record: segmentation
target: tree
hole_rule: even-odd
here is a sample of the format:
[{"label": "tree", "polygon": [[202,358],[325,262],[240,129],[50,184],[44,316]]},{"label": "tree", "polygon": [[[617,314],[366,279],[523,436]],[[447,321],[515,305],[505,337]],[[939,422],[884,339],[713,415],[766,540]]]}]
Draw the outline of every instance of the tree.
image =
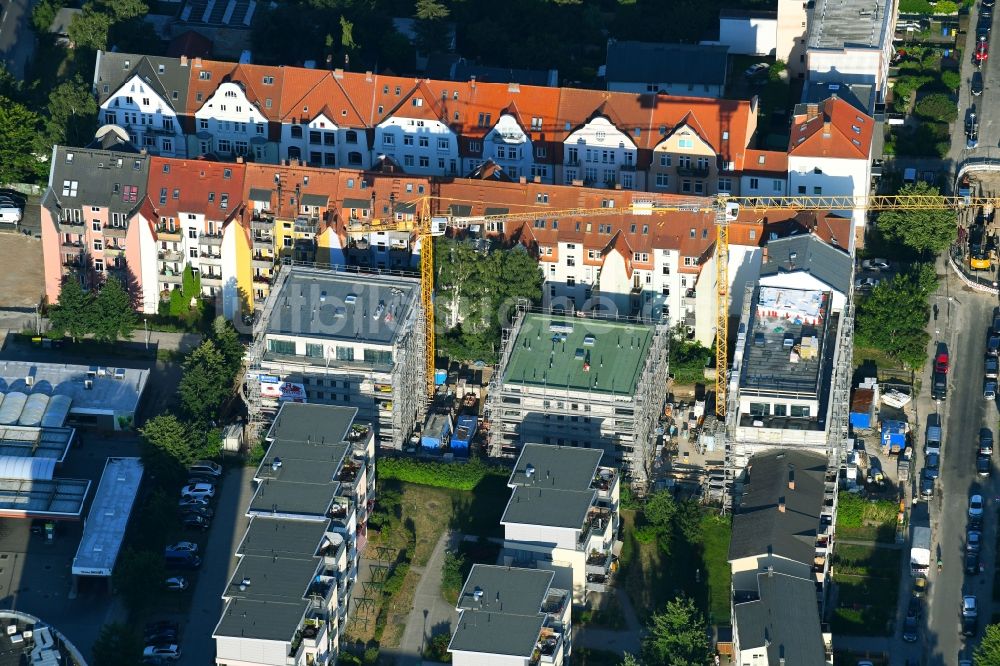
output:
[{"label": "tree", "polygon": [[[48,116],[45,127],[44,136],[50,146],[54,144],[75,145],[79,146],[86,145],[92,140],[97,122],[97,104],[90,91],[90,87],[78,76],[73,79],[65,81],[52,90],[49,96],[47,108]],[[76,17],[69,27],[72,39],[73,27],[85,13]],[[107,18],[102,14],[102,21]]]},{"label": "tree", "polygon": [[947,95],[942,93],[935,93],[926,96],[919,100],[915,106],[915,110],[918,115],[940,122],[944,122],[949,123],[954,121],[957,116],[958,111],[956,103]]},{"label": "tree", "polygon": [[[890,210],[880,213],[877,222],[877,228],[888,241],[900,243],[923,255],[937,254],[948,248],[956,239],[957,229],[955,213],[946,209],[937,210]],[[903,186],[898,192],[902,195],[915,195],[936,196],[940,194],[938,189],[922,181],[917,183]]]},{"label": "tree", "polygon": [[442,572],[441,590],[446,600],[453,604],[457,603],[465,577],[466,557],[459,552],[454,552],[449,550],[445,554]]},{"label": "tree", "polygon": [[67,4],[62,0],[42,0],[32,9],[31,21],[36,33],[40,35],[47,34],[59,10]]},{"label": "tree", "polygon": [[643,508],[643,516],[646,522],[658,528],[665,529],[670,526],[677,511],[677,505],[670,493],[665,490],[661,490],[652,493],[648,498]]},{"label": "tree", "polygon": [[189,355],[184,364],[184,372],[178,387],[178,391],[184,411],[196,422],[204,423],[212,419],[217,413],[222,404],[232,392],[233,376],[228,370],[225,359],[213,341],[209,339],[204,341]]},{"label": "tree", "polygon": [[140,637],[131,626],[123,623],[110,623],[102,626],[100,633],[92,647],[93,663],[108,666],[133,666],[142,660],[143,645]]},{"label": "tree", "polygon": [[637,660],[634,656],[627,652],[623,655],[623,659],[620,666],[641,666]]},{"label": "tree", "polygon": [[880,283],[858,304],[855,330],[855,338],[858,345],[881,350],[897,360],[912,368],[919,368],[925,360],[929,336],[925,329],[929,314],[925,290],[926,286],[914,281],[914,277],[907,275],[897,275],[891,280]]},{"label": "tree", "polygon": [[1000,624],[991,624],[986,627],[981,641],[974,654],[974,657],[976,666],[995,666],[1000,663]]},{"label": "tree", "polygon": [[235,329],[230,321],[219,315],[213,322],[212,329],[212,338],[223,357],[226,366],[231,376],[235,376],[241,367],[244,354],[244,348]]},{"label": "tree", "polygon": [[110,342],[130,338],[138,322],[138,316],[133,307],[132,299],[117,277],[109,276],[100,289],[90,309],[91,330],[96,340]]},{"label": "tree", "polygon": [[417,0],[415,7],[417,42],[420,49],[426,53],[447,50],[451,25],[444,20],[450,15],[450,10],[443,4],[437,0]]},{"label": "tree", "polygon": [[182,276],[182,294],[185,300],[187,307],[190,307],[191,300],[201,298],[201,283],[200,274],[195,272],[190,264],[186,264]]},{"label": "tree", "polygon": [[953,91],[957,91],[961,87],[962,79],[960,73],[950,70],[945,70],[941,72],[940,78],[942,85]]},{"label": "tree", "polygon": [[36,156],[38,129],[40,125],[40,118],[26,107],[0,95],[0,183],[30,182],[36,180],[41,174],[44,163],[39,161]]},{"label": "tree", "polygon": [[185,300],[183,293],[181,289],[170,289],[169,306],[169,312],[171,316],[182,318],[187,312],[189,308],[189,301]]},{"label": "tree", "polygon": [[90,330],[90,308],[93,299],[89,293],[83,289],[78,274],[71,273],[64,278],[56,305],[50,312],[50,323],[54,332],[60,335],[68,334],[74,342],[87,335]]},{"label": "tree", "polygon": [[147,445],[154,451],[162,454],[183,466],[187,466],[198,459],[197,452],[192,444],[194,437],[191,427],[172,413],[166,412],[157,415],[147,421],[139,431]]},{"label": "tree", "polygon": [[162,553],[149,550],[138,551],[129,549],[121,557],[114,568],[113,581],[117,592],[122,595],[126,608],[133,614],[138,614],[155,601],[165,577],[165,571]]},{"label": "tree", "polygon": [[353,35],[354,27],[353,23],[347,20],[345,16],[341,15],[340,19],[341,35],[341,45],[344,50],[350,52],[358,49],[358,46],[355,41]]},{"label": "tree", "polygon": [[95,50],[102,50],[107,47],[108,33],[112,23],[111,17],[99,11],[91,3],[84,6],[82,13],[75,15],[67,29],[69,39],[74,45]]},{"label": "tree", "polygon": [[100,6],[104,13],[111,15],[113,24],[126,21],[146,15],[148,12],[148,5],[142,0],[100,0]]},{"label": "tree", "polygon": [[649,626],[649,633],[643,641],[642,653],[644,661],[650,664],[661,664],[665,666],[689,666],[709,664],[712,658],[707,628],[704,617],[695,605],[693,600],[687,597],[680,597],[667,602],[665,609],[661,612],[653,614]]}]

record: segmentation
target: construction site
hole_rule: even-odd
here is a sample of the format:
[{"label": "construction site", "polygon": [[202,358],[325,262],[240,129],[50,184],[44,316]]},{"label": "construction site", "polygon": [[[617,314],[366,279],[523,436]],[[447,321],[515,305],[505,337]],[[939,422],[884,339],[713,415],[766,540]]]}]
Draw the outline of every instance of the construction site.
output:
[{"label": "construction site", "polygon": [[244,387],[248,410],[250,437],[258,437],[285,401],[357,407],[359,420],[373,424],[378,447],[401,449],[425,414],[426,354],[424,343],[425,319],[420,299],[420,278],[385,271],[365,272],[355,269],[289,263],[279,266],[271,291],[255,324]]},{"label": "construction site", "polygon": [[634,319],[604,319],[591,316],[567,316],[532,312],[521,306],[511,326],[503,334],[500,362],[487,392],[486,419],[489,424],[488,453],[495,457],[515,457],[525,443],[544,443],[602,449],[622,466],[624,476],[640,488],[649,484],[659,434],[657,430],[666,397],[669,333],[667,324]]}]

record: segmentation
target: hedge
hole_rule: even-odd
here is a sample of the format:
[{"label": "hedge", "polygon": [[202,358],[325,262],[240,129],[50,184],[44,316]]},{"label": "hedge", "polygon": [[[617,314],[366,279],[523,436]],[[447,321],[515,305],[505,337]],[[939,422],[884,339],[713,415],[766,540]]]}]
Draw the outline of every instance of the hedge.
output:
[{"label": "hedge", "polygon": [[425,461],[409,458],[379,458],[377,462],[377,476],[383,480],[394,480],[428,486],[468,491],[473,490],[486,476],[509,476],[510,470],[502,466],[485,464],[478,460],[471,460],[467,462],[449,462]]}]

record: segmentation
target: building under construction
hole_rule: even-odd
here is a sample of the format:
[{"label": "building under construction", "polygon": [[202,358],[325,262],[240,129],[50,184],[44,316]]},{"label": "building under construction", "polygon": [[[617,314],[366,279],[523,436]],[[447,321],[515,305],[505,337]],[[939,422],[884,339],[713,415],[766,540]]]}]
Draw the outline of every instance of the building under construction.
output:
[{"label": "building under construction", "polygon": [[489,389],[487,416],[490,425],[489,450],[491,456],[516,456],[524,443],[542,443],[602,449],[623,467],[624,474],[638,488],[644,488],[649,482],[658,434],[656,427],[666,399],[669,331],[666,324],[655,324],[644,321],[545,314],[521,310],[504,334],[500,363]]},{"label": "building under construction", "polygon": [[255,328],[244,391],[247,399],[251,431],[259,433],[284,401],[296,401],[358,408],[358,420],[373,423],[377,445],[400,450],[425,412],[426,369],[424,345],[424,320],[419,279],[411,276],[299,265],[281,266]]}]

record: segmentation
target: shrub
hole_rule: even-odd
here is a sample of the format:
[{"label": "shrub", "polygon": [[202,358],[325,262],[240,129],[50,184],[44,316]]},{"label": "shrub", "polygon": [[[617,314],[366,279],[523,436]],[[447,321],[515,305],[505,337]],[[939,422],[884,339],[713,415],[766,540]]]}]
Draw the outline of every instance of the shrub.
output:
[{"label": "shrub", "polygon": [[926,96],[918,101],[915,107],[915,112],[919,115],[939,122],[948,123],[954,121],[957,116],[958,111],[956,103],[947,95],[940,93],[934,93]]},{"label": "shrub", "polygon": [[466,561],[465,556],[460,553],[449,551],[445,554],[442,575],[441,591],[446,600],[453,604],[457,603],[458,598],[464,581],[464,570]]},{"label": "shrub", "polygon": [[957,72],[949,70],[943,70],[940,77],[942,85],[953,91],[957,91],[961,86],[962,79],[960,74]]},{"label": "shrub", "polygon": [[508,468],[496,465],[488,465],[476,459],[466,462],[450,462],[424,461],[408,458],[381,458],[376,461],[378,478],[385,480],[395,480],[422,485],[468,491],[474,489],[486,476],[509,476],[510,472]]}]

